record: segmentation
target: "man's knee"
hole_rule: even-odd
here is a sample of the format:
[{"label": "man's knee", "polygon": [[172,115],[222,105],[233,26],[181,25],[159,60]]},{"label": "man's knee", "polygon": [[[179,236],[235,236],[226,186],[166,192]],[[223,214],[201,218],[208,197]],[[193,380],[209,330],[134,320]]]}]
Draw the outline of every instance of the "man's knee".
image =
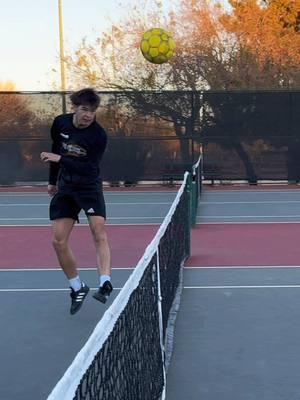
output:
[{"label": "man's knee", "polygon": [[64,250],[67,246],[67,240],[65,238],[61,238],[53,236],[52,239],[52,244],[55,250],[60,251]]},{"label": "man's knee", "polygon": [[99,244],[103,244],[107,242],[107,236],[104,225],[100,224],[97,226],[92,228],[92,233],[95,243]]}]

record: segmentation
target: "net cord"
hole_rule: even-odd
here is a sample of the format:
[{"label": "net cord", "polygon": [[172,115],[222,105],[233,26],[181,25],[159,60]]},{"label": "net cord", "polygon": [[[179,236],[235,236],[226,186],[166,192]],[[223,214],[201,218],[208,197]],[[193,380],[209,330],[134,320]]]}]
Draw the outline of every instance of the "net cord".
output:
[{"label": "net cord", "polygon": [[159,228],[155,236],[147,247],[144,254],[138,262],[135,268],[116,298],[96,326],[89,338],[85,344],[76,356],[71,364],[63,376],[58,382],[46,400],[72,400],[82,377],[92,362],[97,353],[107,339],[117,320],[128,302],[130,295],[134,289],[136,289],[147,267],[149,262],[158,250],[158,245],[170,222],[183,193],[189,174],[190,173],[186,172],[181,186],[167,214]]}]

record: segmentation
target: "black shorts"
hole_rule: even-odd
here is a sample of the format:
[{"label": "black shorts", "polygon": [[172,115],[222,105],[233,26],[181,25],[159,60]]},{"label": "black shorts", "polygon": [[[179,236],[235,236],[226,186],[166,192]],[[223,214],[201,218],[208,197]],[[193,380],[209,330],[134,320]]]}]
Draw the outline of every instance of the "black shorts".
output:
[{"label": "black shorts", "polygon": [[106,219],[106,210],[104,197],[102,191],[98,190],[59,190],[52,199],[50,203],[50,220],[53,220],[61,218],[70,218],[79,221],[78,216],[81,210],[83,210],[87,216],[100,216]]}]

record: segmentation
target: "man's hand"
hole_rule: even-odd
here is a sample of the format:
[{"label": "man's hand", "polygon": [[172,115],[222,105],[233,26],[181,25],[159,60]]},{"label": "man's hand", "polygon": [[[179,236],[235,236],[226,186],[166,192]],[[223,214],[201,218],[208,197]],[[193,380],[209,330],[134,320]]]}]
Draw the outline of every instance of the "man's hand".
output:
[{"label": "man's hand", "polygon": [[47,191],[50,197],[52,197],[56,194],[58,190],[56,185],[50,185],[50,183],[47,187]]},{"label": "man's hand", "polygon": [[55,162],[59,162],[61,158],[61,156],[57,154],[48,152],[42,152],[40,156],[41,160],[44,162],[48,162],[50,161]]}]

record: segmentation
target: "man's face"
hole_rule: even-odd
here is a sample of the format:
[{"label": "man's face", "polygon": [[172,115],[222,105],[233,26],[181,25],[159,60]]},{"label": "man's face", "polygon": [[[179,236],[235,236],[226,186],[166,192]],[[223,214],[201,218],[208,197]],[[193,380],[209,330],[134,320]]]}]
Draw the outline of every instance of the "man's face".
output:
[{"label": "man's face", "polygon": [[96,114],[96,109],[88,105],[81,105],[77,106],[74,106],[74,121],[76,126],[81,129],[86,128],[90,125],[91,125],[95,118]]}]

